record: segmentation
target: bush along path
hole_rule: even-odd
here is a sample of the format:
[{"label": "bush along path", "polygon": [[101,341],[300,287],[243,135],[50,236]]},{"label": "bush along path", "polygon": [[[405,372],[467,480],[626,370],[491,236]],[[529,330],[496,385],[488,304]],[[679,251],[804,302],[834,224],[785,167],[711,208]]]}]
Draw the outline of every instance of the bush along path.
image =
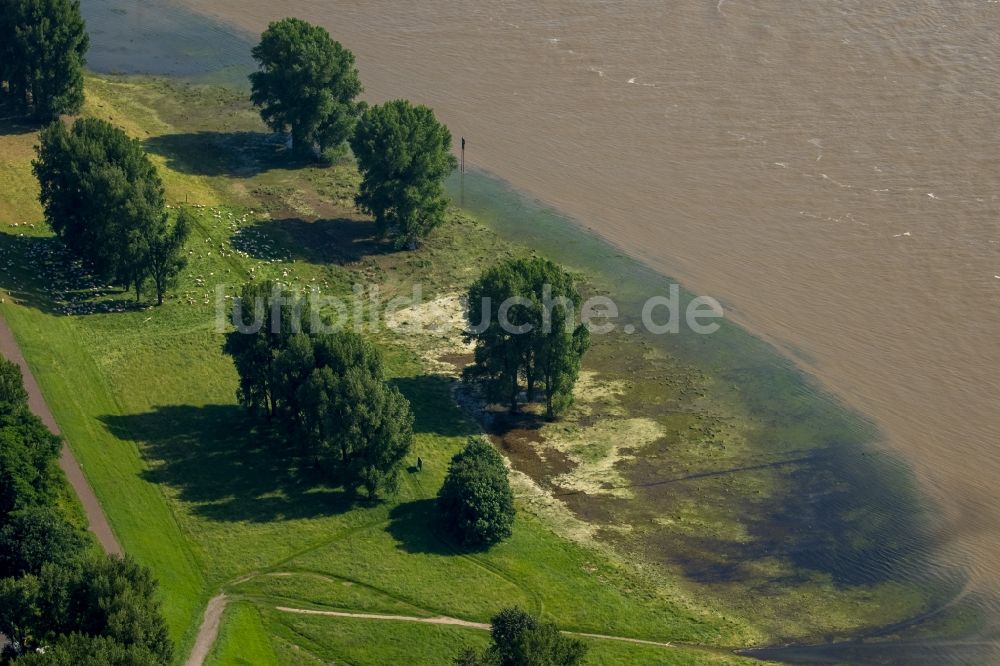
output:
[{"label": "bush along path", "polygon": [[[122,555],[123,551],[83,471],[68,445],[64,442],[61,452],[59,464],[80,501],[85,513],[90,531],[94,534],[103,550],[110,555]],[[28,394],[28,402],[31,409],[54,434],[61,436],[60,430],[44,399],[39,386],[32,374],[12,332],[4,319],[0,316],[0,354],[21,368],[25,388]]]}]

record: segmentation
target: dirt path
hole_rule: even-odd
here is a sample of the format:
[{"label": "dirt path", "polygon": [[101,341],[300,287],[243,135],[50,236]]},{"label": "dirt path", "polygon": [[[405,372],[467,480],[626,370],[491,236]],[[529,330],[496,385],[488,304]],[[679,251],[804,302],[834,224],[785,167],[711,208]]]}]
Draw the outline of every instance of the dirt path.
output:
[{"label": "dirt path", "polygon": [[199,630],[192,650],[184,666],[202,666],[218,635],[222,617],[227,601],[225,594],[219,594],[211,599],[207,604]]},{"label": "dirt path", "polygon": [[445,616],[427,617],[359,613],[332,611],[324,611],[283,607],[278,606],[276,609],[283,612],[306,615],[313,615],[373,620],[412,622],[439,625],[447,625],[484,630],[489,630],[491,626],[485,623],[478,623]]},{"label": "dirt path", "polygon": [[[336,611],[325,611],[284,607],[279,606],[275,609],[287,613],[381,621],[399,621],[421,623],[427,624],[456,626],[487,631],[491,629],[491,624],[473,622],[445,616],[427,617],[346,612]],[[708,646],[656,641],[609,635],[568,631],[561,631],[564,635],[603,640],[615,641],[671,649],[691,650],[732,656],[733,652],[724,648],[716,648]]]},{"label": "dirt path", "polygon": [[[87,517],[89,528],[95,535],[102,548],[109,554],[122,555],[123,551],[114,534],[101,507],[80,466],[68,445],[63,444],[59,464],[79,499]],[[32,374],[9,327],[4,319],[0,316],[0,354],[18,365],[21,369],[28,398],[29,407],[54,434],[61,435],[59,428],[43,397],[39,386]]]}]

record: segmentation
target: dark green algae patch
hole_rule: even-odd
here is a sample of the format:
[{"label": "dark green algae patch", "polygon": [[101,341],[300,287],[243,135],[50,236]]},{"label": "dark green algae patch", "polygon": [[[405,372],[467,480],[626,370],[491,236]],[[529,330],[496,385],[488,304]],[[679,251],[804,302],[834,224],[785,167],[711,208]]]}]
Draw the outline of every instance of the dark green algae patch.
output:
[{"label": "dark green algae patch", "polygon": [[[921,496],[905,463],[880,446],[877,427],[827,394],[776,349],[724,318],[717,333],[699,336],[682,325],[680,334],[652,335],[641,328],[642,305],[650,296],[668,296],[671,281],[547,206],[524,196],[491,174],[474,171],[450,180],[452,197],[507,240],[558,261],[581,274],[587,294],[609,295],[621,313],[615,333],[596,337],[585,361],[582,394],[564,421],[547,425],[528,417],[494,426],[496,439],[518,465],[584,519],[599,526],[598,536],[634,558],[683,577],[698,593],[742,614],[775,644],[820,645],[809,650],[770,651],[756,656],[806,663],[822,659],[853,662],[870,654],[874,663],[907,663],[940,641],[949,643],[938,655],[954,653],[954,639],[982,630],[984,600],[963,595],[965,576],[959,566],[941,561],[935,549],[935,510]],[[614,462],[604,459],[589,487],[572,473],[575,467],[589,465],[587,441],[601,422],[640,422],[656,423],[655,438],[642,429],[620,428]],[[590,386],[604,387],[594,399],[586,396]],[[682,310],[693,296],[681,289]],[[636,328],[630,336],[621,330],[628,323]],[[874,641],[883,646],[882,652],[866,647]],[[896,656],[884,662],[886,650]]]}]

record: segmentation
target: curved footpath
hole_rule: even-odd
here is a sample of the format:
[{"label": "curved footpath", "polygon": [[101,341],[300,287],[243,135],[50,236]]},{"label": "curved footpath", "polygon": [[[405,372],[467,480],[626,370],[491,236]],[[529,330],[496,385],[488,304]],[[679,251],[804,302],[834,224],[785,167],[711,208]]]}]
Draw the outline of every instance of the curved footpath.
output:
[{"label": "curved footpath", "polygon": [[[491,630],[491,624],[468,621],[445,616],[425,617],[337,611],[328,611],[278,606],[274,608],[281,612],[294,614],[381,621],[409,622],[436,625],[455,626],[481,630]],[[668,649],[695,651],[719,655],[733,656],[734,652],[728,649],[686,643],[664,642],[610,635],[562,630],[563,635],[622,642]]]},{"label": "curved footpath", "polygon": [[[81,468],[68,445],[64,442],[61,452],[59,464],[83,506],[88,522],[89,529],[93,532],[101,546],[109,554],[122,555],[123,551],[114,534],[100,505]],[[42,395],[39,385],[33,376],[21,351],[11,331],[4,318],[0,315],[0,354],[18,365],[21,369],[30,408],[54,434],[62,436],[59,428]]]}]

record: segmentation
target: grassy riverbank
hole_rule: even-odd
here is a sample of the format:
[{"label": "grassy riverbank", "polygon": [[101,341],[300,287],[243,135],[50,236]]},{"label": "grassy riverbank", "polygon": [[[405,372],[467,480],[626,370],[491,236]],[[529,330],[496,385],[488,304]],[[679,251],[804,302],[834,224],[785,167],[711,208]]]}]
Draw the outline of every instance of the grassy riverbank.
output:
[{"label": "grassy riverbank", "polygon": [[[167,618],[180,655],[187,654],[207,599],[223,590],[232,598],[210,664],[237,664],[240,648],[252,649],[254,663],[393,663],[404,653],[408,663],[438,663],[464,645],[481,645],[486,635],[475,629],[291,614],[276,607],[429,617],[441,615],[483,623],[503,605],[519,604],[573,631],[711,646],[748,646],[773,639],[844,635],[916,614],[929,603],[928,596],[889,577],[852,581],[790,556],[792,543],[769,534],[782,547],[753,558],[743,557],[760,537],[759,514],[789,499],[810,454],[795,441],[762,442],[763,431],[730,377],[713,376],[641,337],[600,336],[586,362],[575,409],[559,424],[479,418],[454,378],[468,356],[453,328],[408,335],[406,325],[457,318],[457,297],[488,263],[526,252],[459,210],[418,252],[395,252],[372,238],[370,224],[351,207],[358,176],[348,163],[327,168],[291,163],[238,91],[163,81],[89,77],[86,114],[107,118],[143,140],[160,168],[171,204],[197,204],[199,221],[181,283],[162,308],[133,308],[128,295],[81,283],[59,260],[58,248],[42,225],[31,168],[33,128],[5,125],[0,138],[0,283],[3,311],[126,551],[153,568],[161,583]],[[378,285],[383,300],[406,294],[419,282],[427,305],[401,314],[399,330],[377,329],[394,381],[413,404],[423,472],[407,474],[398,497],[374,507],[354,504],[338,488],[318,488],[297,476],[293,462],[249,422],[234,400],[236,376],[215,326],[215,285],[234,289],[249,279],[274,278],[299,289],[317,285],[328,295],[348,295],[354,285]],[[448,461],[467,437],[485,426],[512,461],[520,511],[513,539],[484,554],[459,553],[434,532],[431,508]],[[725,651],[643,646],[593,639],[594,663],[736,663]],[[611,288],[596,277],[586,284],[591,293]]]}]

